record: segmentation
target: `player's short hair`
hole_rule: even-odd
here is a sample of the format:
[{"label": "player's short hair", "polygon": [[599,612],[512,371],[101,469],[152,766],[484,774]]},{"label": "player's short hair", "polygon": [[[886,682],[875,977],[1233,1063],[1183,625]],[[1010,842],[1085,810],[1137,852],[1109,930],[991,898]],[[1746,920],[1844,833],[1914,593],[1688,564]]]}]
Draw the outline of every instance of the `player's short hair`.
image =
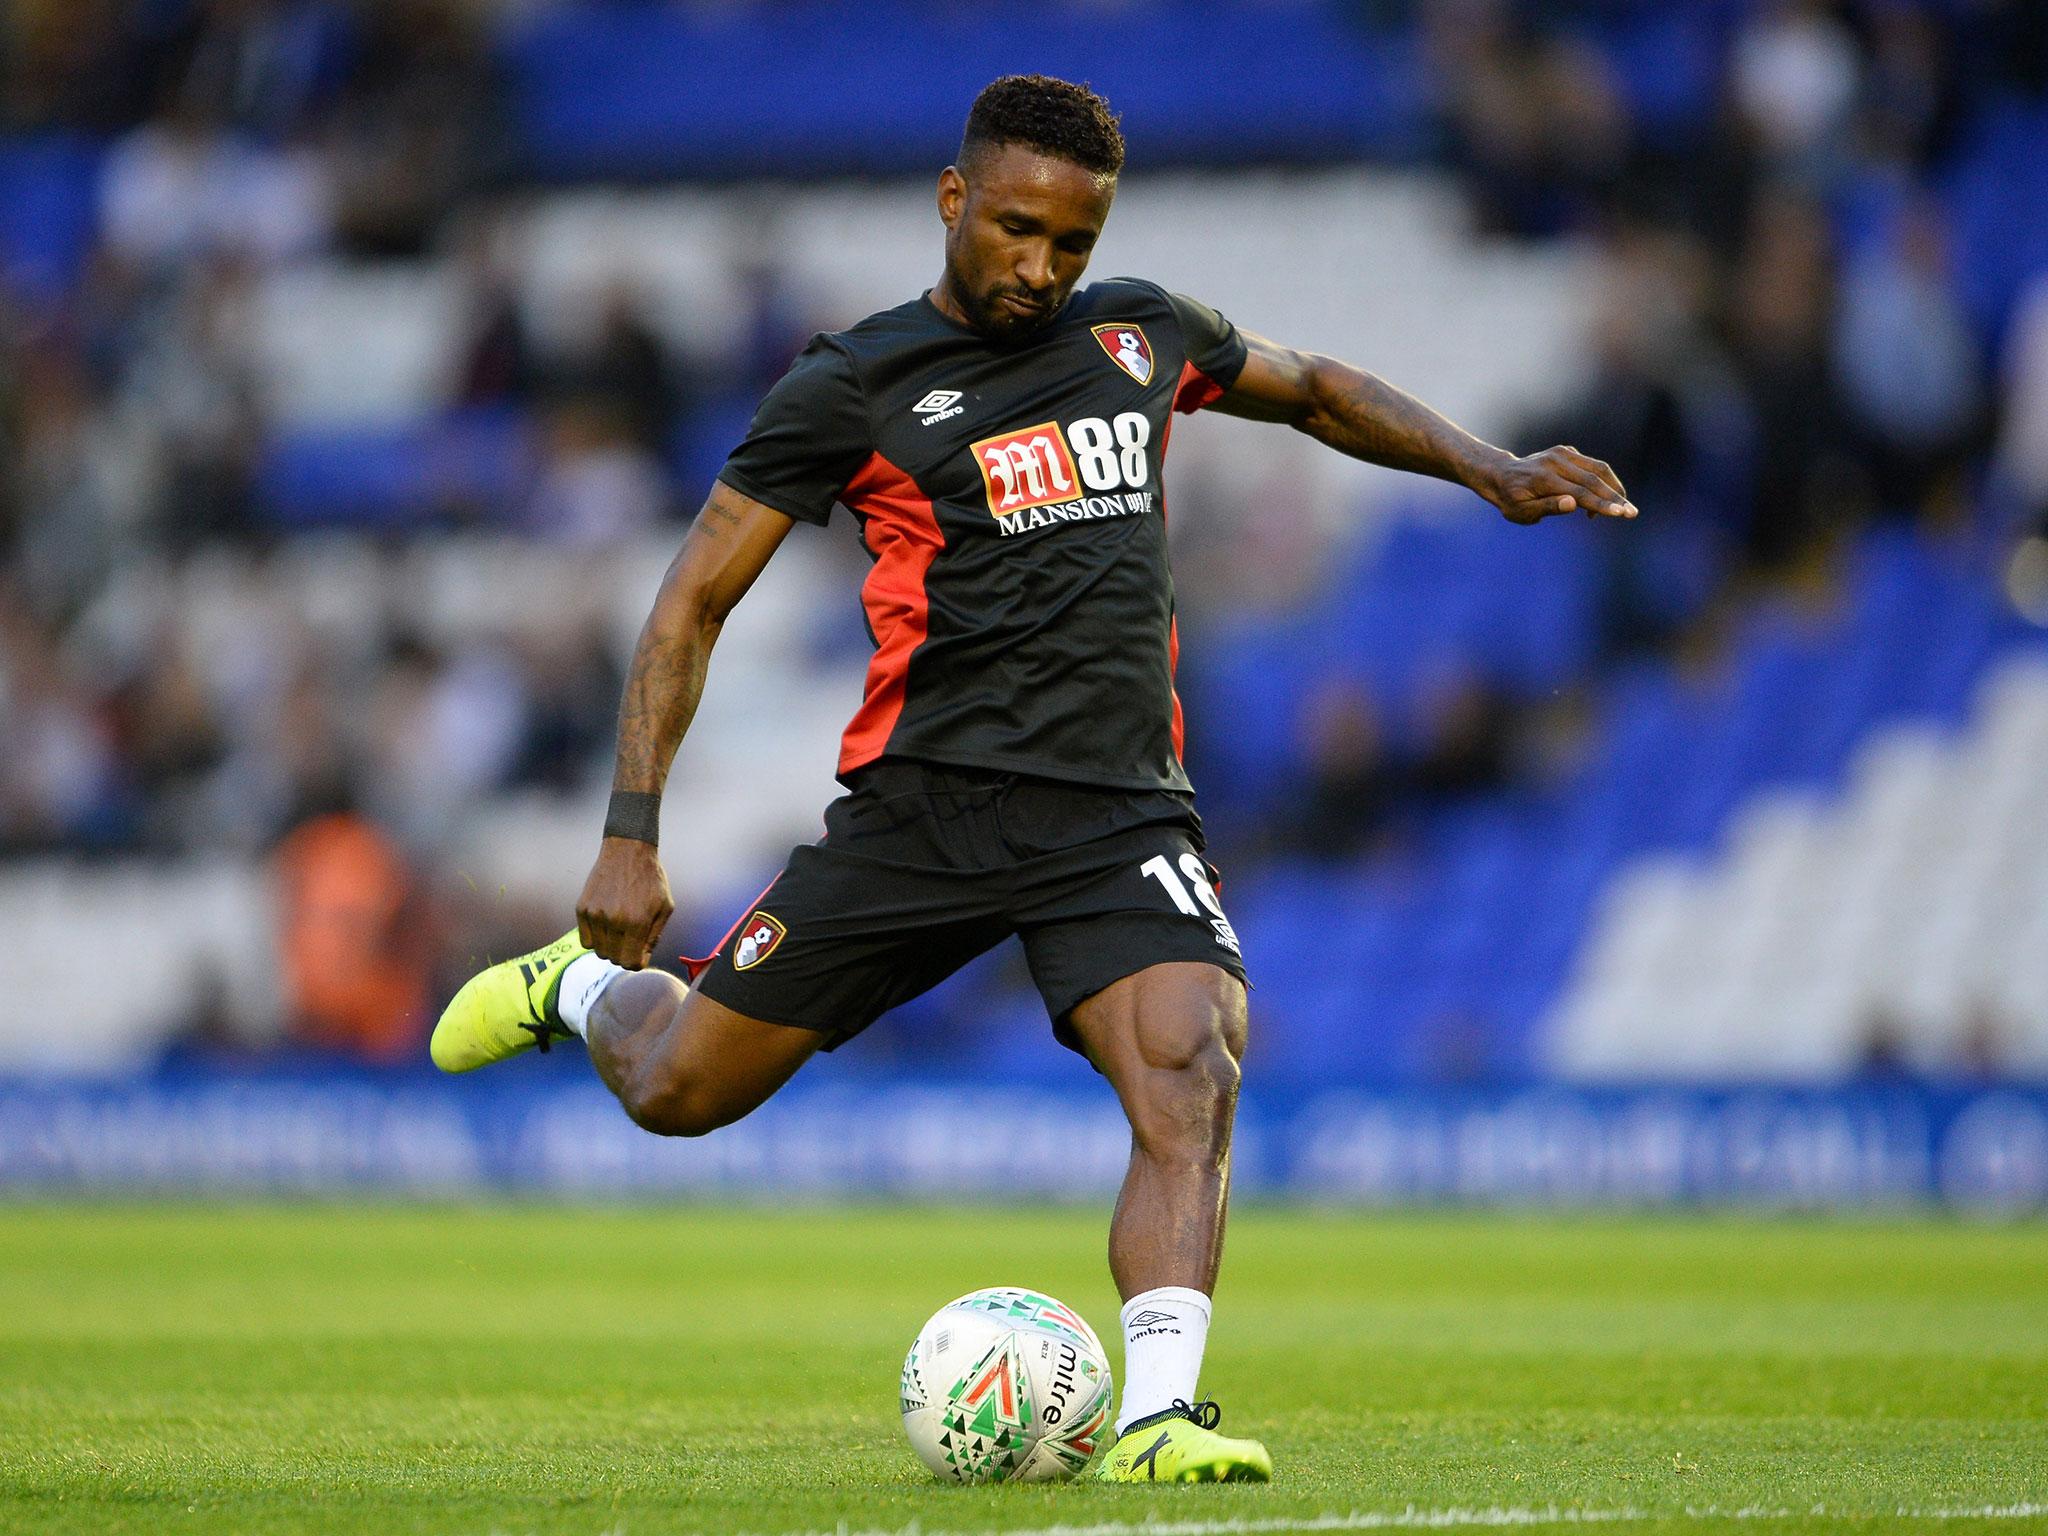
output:
[{"label": "player's short hair", "polygon": [[1070,162],[1099,176],[1118,176],[1125,158],[1125,143],[1117,117],[1105,99],[1087,86],[1039,74],[1001,76],[979,92],[969,113],[958,159],[963,166],[978,149],[1009,144],[1020,145]]}]

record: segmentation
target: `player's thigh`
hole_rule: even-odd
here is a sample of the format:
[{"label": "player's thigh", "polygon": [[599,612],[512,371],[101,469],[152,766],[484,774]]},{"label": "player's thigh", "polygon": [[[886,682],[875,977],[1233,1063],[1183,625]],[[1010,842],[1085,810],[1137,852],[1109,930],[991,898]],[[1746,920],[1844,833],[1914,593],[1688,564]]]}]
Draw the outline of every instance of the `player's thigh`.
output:
[{"label": "player's thigh", "polygon": [[1174,960],[1154,964],[1122,978],[1074,1006],[1066,1021],[1075,1042],[1110,1082],[1129,1109],[1162,1093],[1179,1093],[1186,1078],[1234,1077],[1247,1043],[1248,1025],[1245,984],[1233,970],[1206,960]]},{"label": "player's thigh", "polygon": [[682,998],[682,1011],[676,1020],[676,1049],[695,1067],[691,1074],[698,1094],[735,1119],[760,1105],[808,1061],[825,1041],[823,1034],[794,1024],[774,1024],[739,1013],[693,989]]}]

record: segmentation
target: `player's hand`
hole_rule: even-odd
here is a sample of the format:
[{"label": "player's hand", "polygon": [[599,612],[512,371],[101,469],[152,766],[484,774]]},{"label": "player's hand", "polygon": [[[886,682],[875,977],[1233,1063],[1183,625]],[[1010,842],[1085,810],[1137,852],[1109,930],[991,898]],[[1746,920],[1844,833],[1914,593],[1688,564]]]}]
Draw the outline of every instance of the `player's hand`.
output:
[{"label": "player's hand", "polygon": [[653,947],[674,910],[671,891],[656,848],[652,844],[628,838],[605,838],[577,905],[579,939],[602,957],[631,970],[645,969],[651,959]]},{"label": "player's hand", "polygon": [[1531,525],[1549,517],[1582,510],[1590,517],[1633,519],[1638,513],[1610,466],[1569,446],[1558,446],[1524,457],[1504,456],[1479,477],[1472,488],[1495,505],[1512,522]]}]

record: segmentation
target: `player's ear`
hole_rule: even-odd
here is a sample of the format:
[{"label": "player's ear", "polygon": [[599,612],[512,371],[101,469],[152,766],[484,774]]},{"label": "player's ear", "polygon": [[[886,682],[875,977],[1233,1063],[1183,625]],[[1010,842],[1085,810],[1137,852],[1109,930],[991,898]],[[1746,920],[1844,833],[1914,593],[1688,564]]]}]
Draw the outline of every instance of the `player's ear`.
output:
[{"label": "player's ear", "polygon": [[957,166],[948,165],[939,175],[937,190],[937,201],[943,224],[949,229],[953,228],[958,222],[966,195],[966,183]]}]

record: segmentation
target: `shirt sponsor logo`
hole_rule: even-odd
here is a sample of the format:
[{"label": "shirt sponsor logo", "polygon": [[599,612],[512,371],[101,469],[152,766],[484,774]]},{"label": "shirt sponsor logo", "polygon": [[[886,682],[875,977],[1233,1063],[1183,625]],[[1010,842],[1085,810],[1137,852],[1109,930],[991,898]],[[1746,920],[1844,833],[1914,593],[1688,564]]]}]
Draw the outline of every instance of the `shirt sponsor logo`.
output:
[{"label": "shirt sponsor logo", "polygon": [[1056,524],[1123,516],[1146,515],[1154,509],[1153,492],[1139,491],[1084,497],[1069,503],[1033,509],[996,517],[1000,535],[1006,537],[1047,527]]},{"label": "shirt sponsor logo", "polygon": [[1154,371],[1154,360],[1150,345],[1141,328],[1134,324],[1111,323],[1093,327],[1092,332],[1111,360],[1140,385],[1148,384]]},{"label": "shirt sponsor logo", "polygon": [[1059,425],[1051,421],[975,442],[971,449],[981,474],[991,514],[1000,517],[1080,499],[1083,491],[1073,459]]},{"label": "shirt sponsor logo", "polygon": [[786,935],[786,926],[779,920],[762,910],[756,910],[743,926],[734,950],[733,964],[735,970],[744,971],[766,960]]},{"label": "shirt sponsor logo", "polygon": [[928,426],[962,414],[965,408],[959,404],[964,394],[957,390],[933,390],[911,408],[922,419],[920,424]]},{"label": "shirt sponsor logo", "polygon": [[1003,538],[1064,523],[1149,514],[1157,509],[1156,492],[1145,488],[1152,472],[1147,450],[1151,424],[1141,412],[1128,411],[1111,420],[1100,417],[1081,418],[1064,428],[1054,421],[981,440],[971,446],[984,486],[988,506]]}]

